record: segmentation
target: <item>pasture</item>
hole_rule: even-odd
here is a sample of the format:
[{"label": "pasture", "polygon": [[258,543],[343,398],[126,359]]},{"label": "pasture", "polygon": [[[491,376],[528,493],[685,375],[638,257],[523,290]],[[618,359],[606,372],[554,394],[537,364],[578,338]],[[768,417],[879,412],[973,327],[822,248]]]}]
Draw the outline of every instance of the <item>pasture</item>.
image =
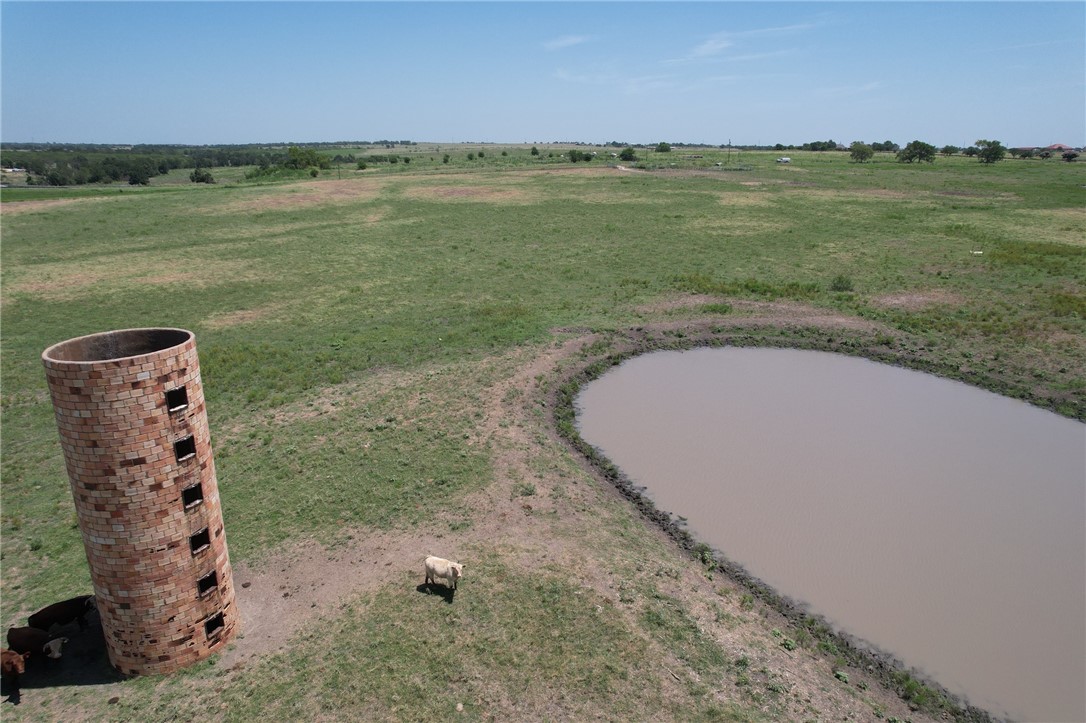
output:
[{"label": "pasture", "polygon": [[[177,676],[23,688],[22,705],[4,707],[9,720],[321,719],[416,720],[442,715],[519,720],[604,718],[746,720],[939,716],[943,704],[914,681],[869,674],[647,522],[558,434],[552,414],[562,381],[639,336],[647,346],[729,339],[838,349],[942,373],[1082,420],[1086,414],[1086,164],[1009,160],[990,166],[957,156],[922,165],[848,162],[848,154],[790,152],[791,165],[776,165],[773,153],[678,149],[617,168],[610,159],[572,164],[522,146],[490,147],[471,161],[457,145],[422,144],[403,151],[413,162],[337,168],[286,183],[253,182],[233,168],[215,186],[187,185],[168,175],[143,188],[2,190],[2,525],[3,624],[18,625],[44,604],[92,591],[39,355],[52,343],[98,331],[150,326],[182,327],[196,333],[243,633],[228,653]],[[467,563],[457,593],[448,600],[418,591],[428,553]]]}]

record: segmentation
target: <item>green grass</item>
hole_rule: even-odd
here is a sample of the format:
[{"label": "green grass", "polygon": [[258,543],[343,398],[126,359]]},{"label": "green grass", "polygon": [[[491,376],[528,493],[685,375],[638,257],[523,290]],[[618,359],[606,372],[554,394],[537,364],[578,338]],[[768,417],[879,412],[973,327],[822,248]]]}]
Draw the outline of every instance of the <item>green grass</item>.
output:
[{"label": "green grass", "polygon": [[494,551],[479,550],[476,571],[462,582],[451,606],[441,596],[415,591],[416,577],[344,603],[338,615],[322,620],[291,642],[290,652],[271,655],[236,674],[204,665],[182,675],[132,685],[116,712],[125,718],[172,716],[182,720],[201,717],[203,699],[192,694],[219,687],[214,704],[227,706],[226,720],[283,719],[327,716],[342,720],[423,720],[456,714],[458,704],[470,719],[519,718],[526,706],[544,706],[557,718],[582,719],[606,710],[609,717],[638,719],[645,709],[664,711],[670,718],[748,720],[757,719],[692,696],[668,701],[647,643],[628,630],[619,613],[604,600],[587,595],[560,579],[546,575],[523,580],[502,565]]},{"label": "green grass", "polygon": [[[922,166],[896,164],[884,156],[859,166],[842,154],[793,153],[789,168],[772,163],[777,153],[744,153],[724,169],[725,150],[705,151],[703,160],[641,152],[645,165],[666,165],[659,173],[606,171],[607,159],[571,167],[596,173],[536,173],[572,166],[524,147],[484,147],[486,158],[467,161],[467,148],[432,144],[402,149],[412,163],[324,171],[316,185],[246,183],[243,169],[212,169],[219,184],[193,186],[168,175],[146,188],[4,189],[0,370],[3,392],[2,521],[3,618],[10,625],[20,612],[87,589],[89,580],[39,355],[52,343],[91,332],[145,326],[178,326],[196,332],[232,557],[253,562],[290,539],[308,537],[331,543],[347,529],[415,528],[427,523],[431,503],[451,507],[494,482],[493,451],[478,435],[485,392],[498,380],[488,361],[522,348],[544,349],[558,329],[612,330],[662,320],[743,317],[746,301],[801,304],[887,325],[896,351],[943,368],[968,368],[990,378],[1022,381],[1033,401],[1074,417],[1086,416],[1086,216],[1082,209],[1086,164],[1011,160],[991,167],[957,157]],[[504,617],[456,654],[432,647],[433,660],[417,660],[416,640],[397,629],[377,630],[377,618],[401,614],[422,625],[434,614],[382,592],[360,609],[330,622],[333,630],[359,624],[392,647],[366,705],[396,689],[407,718],[449,713],[439,701],[412,701],[412,680],[442,671],[461,677],[476,669],[505,692],[526,684],[528,669],[554,666],[572,701],[614,700],[651,678],[627,664],[609,668],[608,656],[574,644],[590,622],[562,605],[561,578],[487,592],[492,598],[457,597],[456,615],[481,615],[505,605],[571,622],[567,646],[534,651],[530,641],[484,652],[485,635],[516,632]],[[725,664],[680,635],[685,623],[658,606],[639,619],[654,641],[696,668],[720,671]],[[264,662],[276,680],[353,692],[363,682],[334,667],[317,676],[285,657]],[[226,694],[240,712],[268,706],[287,717],[295,704],[253,676]],[[547,485],[535,480],[512,489],[515,496],[546,497]],[[618,661],[642,644],[617,627]],[[669,311],[668,304],[694,292],[714,298]],[[583,676],[562,668],[564,651],[586,665]],[[450,533],[472,530],[470,511],[461,511]],[[356,635],[352,655],[374,654]],[[320,194],[321,183],[341,178],[335,193]],[[73,199],[65,205],[33,205],[49,197]],[[721,712],[687,701],[699,717]],[[471,682],[465,706],[483,694]]]}]

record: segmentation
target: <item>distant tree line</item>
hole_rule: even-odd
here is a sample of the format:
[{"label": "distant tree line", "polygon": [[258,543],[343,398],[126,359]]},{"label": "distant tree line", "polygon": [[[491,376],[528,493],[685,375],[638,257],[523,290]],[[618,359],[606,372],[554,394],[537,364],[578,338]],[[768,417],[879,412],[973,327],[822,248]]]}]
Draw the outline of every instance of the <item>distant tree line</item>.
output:
[{"label": "distant tree line", "polygon": [[[235,166],[256,166],[260,173],[267,173],[275,169],[329,168],[333,162],[354,162],[354,154],[338,154],[332,159],[318,151],[363,145],[380,145],[386,147],[418,145],[414,141],[400,140],[294,144],[259,144],[200,146],[153,144],[122,145],[100,144],[0,143],[0,164],[5,168],[21,168],[28,171],[28,184],[61,186],[125,181],[132,185],[147,185],[153,177],[167,173],[174,169],[201,169]],[[194,182],[208,182],[208,174],[189,174]]]},{"label": "distant tree line", "polygon": [[[28,172],[28,183],[56,186],[122,182],[145,186],[154,177],[176,169],[194,169],[189,178],[194,182],[213,183],[213,179],[206,169],[235,166],[255,167],[245,175],[251,178],[279,175],[293,175],[300,170],[315,174],[338,163],[358,163],[359,169],[377,163],[409,163],[411,158],[392,153],[374,154],[358,158],[352,153],[331,153],[336,150],[368,145],[392,149],[398,146],[416,146],[414,140],[381,140],[372,141],[346,141],[298,144],[255,144],[200,146],[157,144],[113,145],[102,144],[0,143],[0,165],[6,168],[22,168]],[[854,162],[865,163],[879,152],[896,154],[896,160],[905,163],[933,163],[937,155],[950,156],[961,154],[986,163],[996,163],[1009,154],[1017,158],[1051,158],[1052,151],[1024,148],[1008,149],[998,141],[980,140],[965,148],[949,145],[939,148],[915,139],[903,148],[891,141],[866,143],[858,140],[847,148],[830,139],[812,141],[798,145],[719,145],[720,149],[834,151],[847,150]],[[654,144],[636,144],[611,140],[603,146],[622,149],[621,157],[625,162],[634,159],[634,149],[667,153],[673,148],[703,147],[707,144],[661,142]],[[575,148],[566,152],[572,162],[593,161],[592,153]],[[1063,160],[1074,161],[1079,154],[1070,149],[1062,153]],[[531,154],[538,157],[540,150],[533,145]],[[588,146],[594,145],[578,142],[565,145]],[[467,159],[475,160],[477,154],[471,153]],[[478,151],[478,158],[484,158],[484,151]],[[450,162],[447,153],[442,162]]]}]

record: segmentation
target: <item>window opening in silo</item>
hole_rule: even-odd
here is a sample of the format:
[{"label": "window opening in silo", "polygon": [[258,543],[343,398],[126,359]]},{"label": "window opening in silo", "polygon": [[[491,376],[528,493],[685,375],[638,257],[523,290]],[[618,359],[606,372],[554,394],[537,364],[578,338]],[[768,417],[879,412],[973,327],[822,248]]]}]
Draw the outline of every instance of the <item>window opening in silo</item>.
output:
[{"label": "window opening in silo", "polygon": [[165,394],[167,407],[169,412],[174,412],[184,410],[188,405],[187,392],[186,388],[182,386],[171,390],[167,390]]},{"label": "window opening in silo", "polygon": [[198,593],[201,597],[211,592],[217,588],[217,571],[213,571],[198,579]]},{"label": "window opening in silo", "polygon": [[194,437],[191,435],[174,443],[175,453],[177,461],[182,462],[195,456],[196,450]]},{"label": "window opening in silo", "polygon": [[208,619],[205,623],[205,632],[208,639],[209,639],[218,634],[224,627],[224,617],[222,613],[220,613]]},{"label": "window opening in silo", "polygon": [[198,483],[182,490],[182,499],[184,508],[187,509],[194,507],[203,501],[203,496],[202,483]]},{"label": "window opening in silo", "polygon": [[210,537],[208,528],[205,528],[190,537],[190,547],[193,555],[197,554],[210,546]]}]

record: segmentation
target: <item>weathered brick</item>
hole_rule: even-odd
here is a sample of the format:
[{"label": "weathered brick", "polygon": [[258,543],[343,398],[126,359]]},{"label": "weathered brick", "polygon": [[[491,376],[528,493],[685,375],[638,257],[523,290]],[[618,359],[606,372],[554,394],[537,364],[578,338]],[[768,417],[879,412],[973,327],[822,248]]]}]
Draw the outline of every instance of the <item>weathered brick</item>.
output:
[{"label": "weathered brick", "polygon": [[[194,336],[182,330],[125,330],[75,339],[48,348],[42,356],[72,490],[111,662],[121,671],[132,674],[166,674],[214,654],[236,634],[238,622],[225,539],[213,535],[209,547],[193,557],[188,539],[194,530],[223,528]],[[182,414],[167,414],[164,391],[185,385],[190,405]],[[204,502],[192,511],[184,510],[179,489],[198,482],[204,487]],[[172,442],[191,434],[197,443],[197,457],[177,464]],[[218,588],[201,600],[196,580],[213,568],[218,571]],[[221,611],[225,625],[209,641],[204,628],[205,620]],[[105,359],[103,349],[127,351]]]}]

